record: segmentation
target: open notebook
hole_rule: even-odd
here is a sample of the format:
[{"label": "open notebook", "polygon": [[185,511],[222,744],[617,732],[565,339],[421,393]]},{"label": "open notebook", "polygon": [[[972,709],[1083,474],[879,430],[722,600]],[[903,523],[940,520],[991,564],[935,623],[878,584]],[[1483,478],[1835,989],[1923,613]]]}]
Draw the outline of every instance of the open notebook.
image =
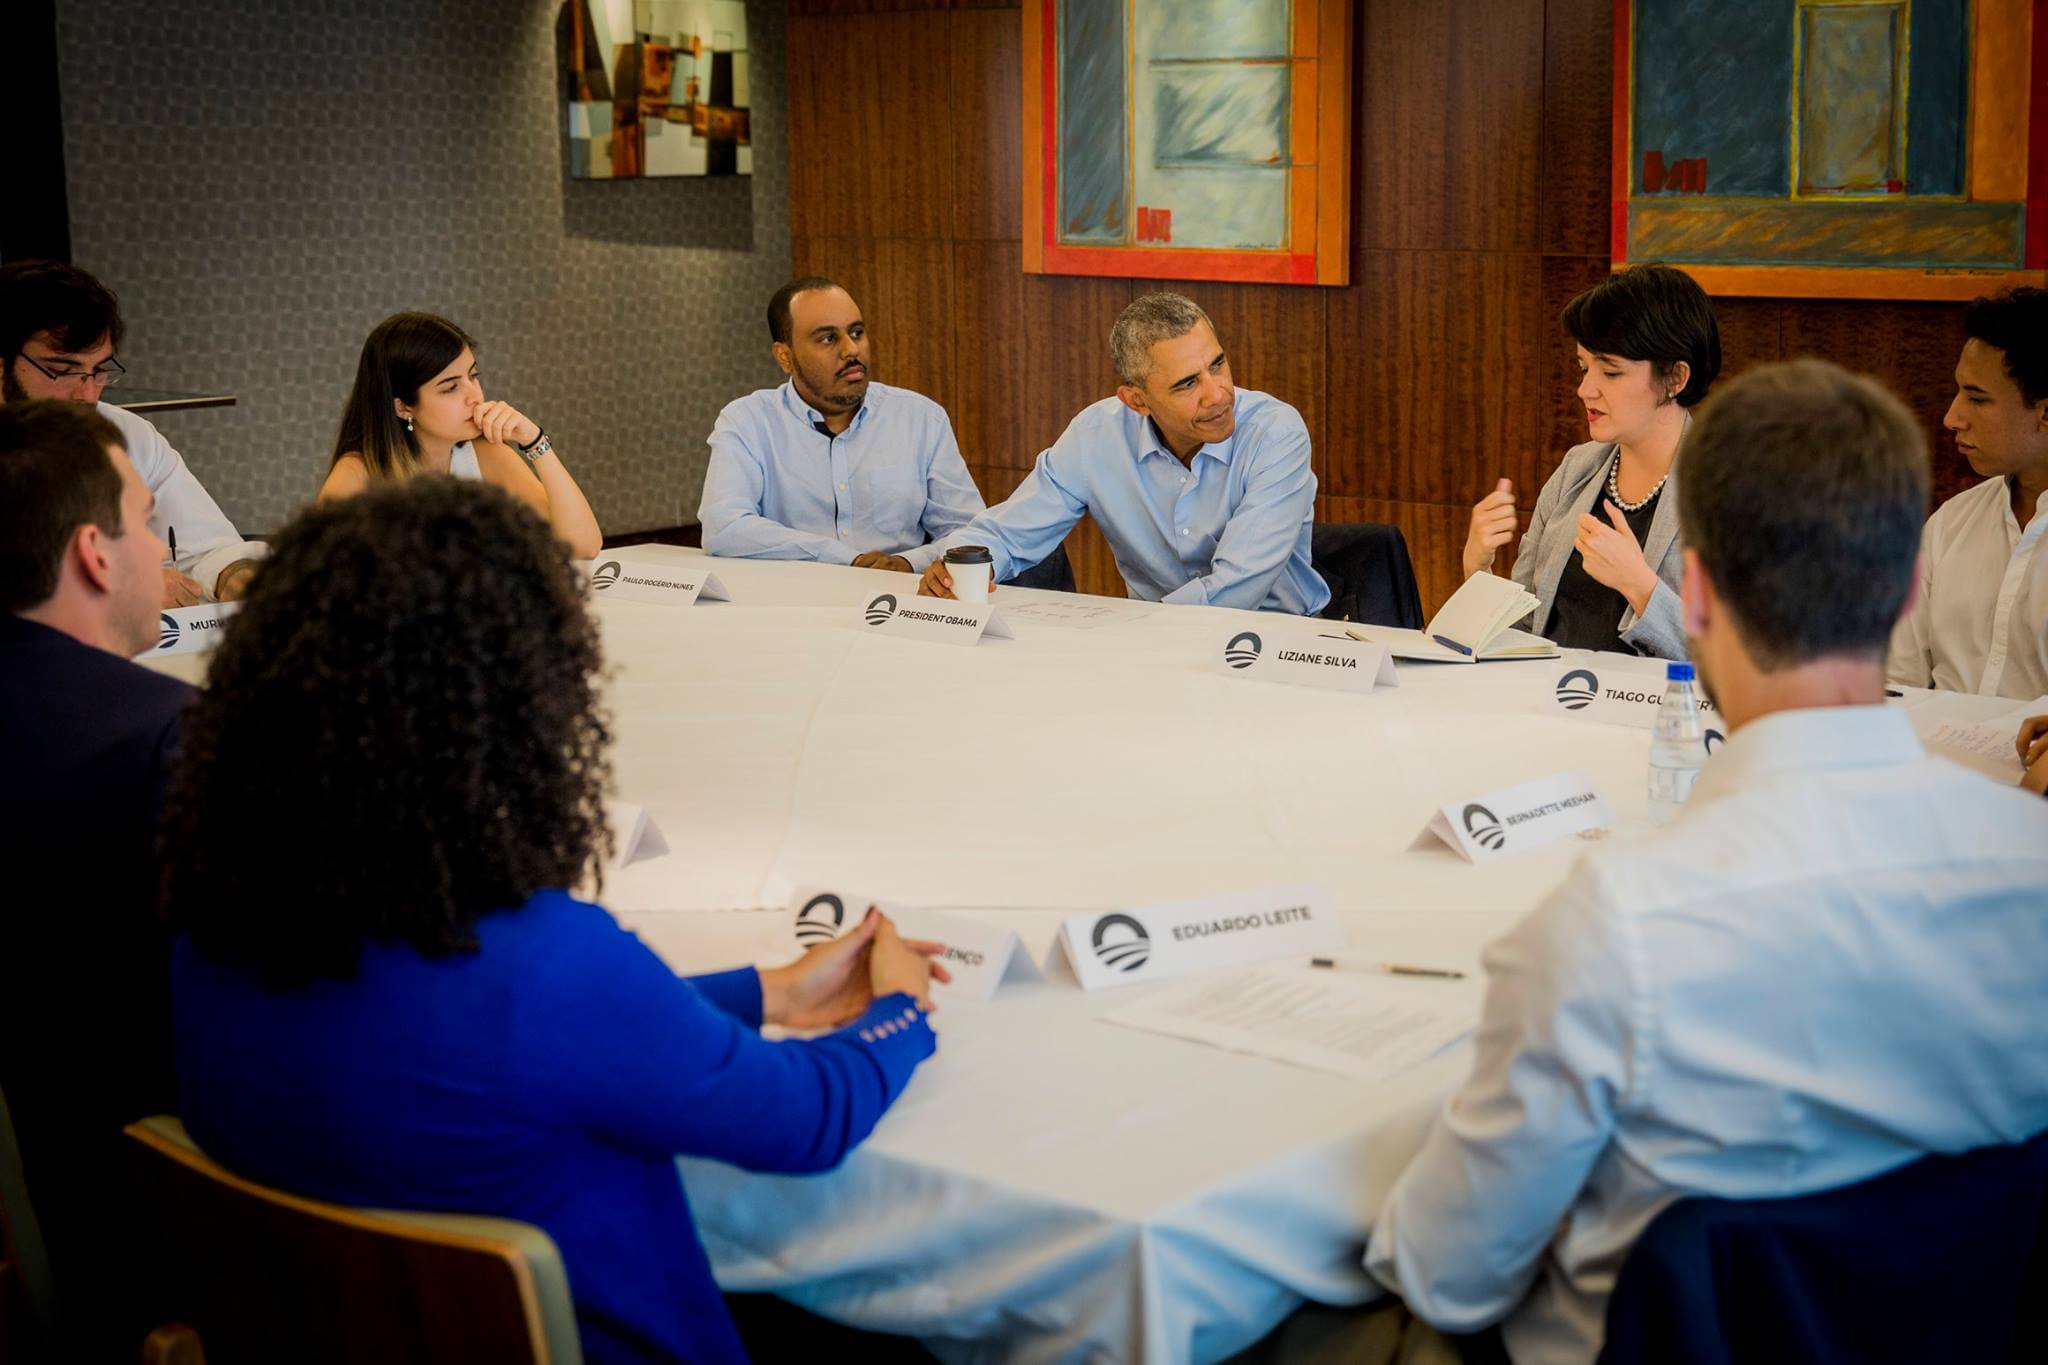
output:
[{"label": "open notebook", "polygon": [[1451,662],[1558,657],[1559,649],[1551,640],[1511,627],[1535,609],[1539,600],[1512,580],[1481,572],[1467,579],[1421,631],[1372,626],[1346,628],[1351,637],[1384,646],[1398,659]]}]

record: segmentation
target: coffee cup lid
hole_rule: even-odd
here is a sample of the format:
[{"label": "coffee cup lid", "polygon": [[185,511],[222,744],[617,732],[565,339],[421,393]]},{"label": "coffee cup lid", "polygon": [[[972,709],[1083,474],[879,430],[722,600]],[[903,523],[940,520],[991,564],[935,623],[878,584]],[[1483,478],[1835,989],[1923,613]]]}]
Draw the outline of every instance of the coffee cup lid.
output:
[{"label": "coffee cup lid", "polygon": [[992,553],[986,546],[972,545],[954,547],[946,551],[944,557],[945,562],[969,564],[992,563]]}]

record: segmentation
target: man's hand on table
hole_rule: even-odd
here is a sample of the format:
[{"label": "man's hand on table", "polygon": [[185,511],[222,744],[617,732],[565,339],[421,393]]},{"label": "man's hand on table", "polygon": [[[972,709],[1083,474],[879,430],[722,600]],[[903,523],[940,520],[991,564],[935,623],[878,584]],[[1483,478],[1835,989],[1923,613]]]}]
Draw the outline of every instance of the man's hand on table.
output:
[{"label": "man's hand on table", "polygon": [[2048,715],[2030,717],[2023,723],[2016,740],[2016,748],[2026,770],[2021,782],[2023,787],[2037,794],[2048,795]]},{"label": "man's hand on table", "polygon": [[[919,583],[918,595],[958,600],[952,591],[952,580],[943,559],[936,559],[926,569]],[[988,591],[992,596],[999,587],[992,581]]]},{"label": "man's hand on table", "polygon": [[881,552],[872,551],[859,553],[852,561],[852,567],[879,569],[906,573],[913,572],[912,567],[908,560],[902,556]]},{"label": "man's hand on table", "polygon": [[929,980],[951,981],[945,966],[930,961],[945,950],[941,943],[902,939],[889,919],[872,906],[857,927],[840,938],[811,948],[798,960],[783,967],[760,969],[764,1023],[799,1029],[834,1028],[860,1017],[875,999],[901,990],[929,1009]]},{"label": "man's hand on table", "polygon": [[167,565],[162,568],[162,605],[165,609],[186,607],[202,604],[206,599],[202,588],[196,581],[173,567]]},{"label": "man's hand on table", "polygon": [[249,583],[260,561],[253,559],[234,561],[221,571],[216,580],[215,599],[221,602],[240,601],[246,594]]}]

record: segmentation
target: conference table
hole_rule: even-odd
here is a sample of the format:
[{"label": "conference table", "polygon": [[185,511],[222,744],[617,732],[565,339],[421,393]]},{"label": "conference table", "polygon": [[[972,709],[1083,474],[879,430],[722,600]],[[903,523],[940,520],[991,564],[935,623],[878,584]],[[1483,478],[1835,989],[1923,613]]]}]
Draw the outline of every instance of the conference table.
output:
[{"label": "conference table", "polygon": [[[1437,808],[1568,769],[1587,771],[1616,818],[1594,841],[1630,840],[1644,833],[1648,730],[1568,715],[1554,695],[1562,671],[1581,665],[1661,690],[1661,662],[1616,655],[1396,667],[1397,684],[1362,695],[1257,681],[1217,665],[1225,640],[1246,627],[1314,635],[1340,627],[1245,612],[1000,588],[992,599],[1015,635],[959,647],[862,630],[862,608],[876,593],[909,589],[906,575],[805,563],[708,559],[677,547],[641,546],[603,558],[714,573],[733,600],[681,607],[592,595],[607,654],[617,796],[644,808],[666,849],[607,870],[602,901],[680,973],[794,958],[791,894],[807,886],[974,917],[1013,930],[1039,971],[1008,979],[987,1001],[946,998],[932,1018],[941,1043],[867,1141],[831,1174],[780,1178],[687,1158],[679,1165],[720,1284],[732,1291],[771,1291],[846,1324],[918,1337],[944,1361],[1216,1361],[1256,1341],[1305,1300],[1360,1305],[1382,1294],[1360,1262],[1378,1208],[1471,1060],[1467,1039],[1375,1084],[1105,1022],[1102,1016],[1176,982],[1084,991],[1053,949],[1066,916],[1304,883],[1326,887],[1354,953],[1471,973],[1425,985],[1478,1020],[1481,948],[1542,899],[1593,841],[1576,837],[1476,865],[1423,832]],[[1941,714],[1970,715],[1975,698],[1948,698]],[[202,663],[162,661],[194,677]]]}]

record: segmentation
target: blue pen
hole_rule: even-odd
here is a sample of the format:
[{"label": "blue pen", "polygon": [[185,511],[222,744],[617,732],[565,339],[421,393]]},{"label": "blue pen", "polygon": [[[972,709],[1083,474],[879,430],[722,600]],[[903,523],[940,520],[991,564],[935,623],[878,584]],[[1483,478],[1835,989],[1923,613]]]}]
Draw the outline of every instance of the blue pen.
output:
[{"label": "blue pen", "polygon": [[1474,653],[1472,649],[1442,635],[1431,635],[1432,640],[1463,655],[1470,656]]}]

